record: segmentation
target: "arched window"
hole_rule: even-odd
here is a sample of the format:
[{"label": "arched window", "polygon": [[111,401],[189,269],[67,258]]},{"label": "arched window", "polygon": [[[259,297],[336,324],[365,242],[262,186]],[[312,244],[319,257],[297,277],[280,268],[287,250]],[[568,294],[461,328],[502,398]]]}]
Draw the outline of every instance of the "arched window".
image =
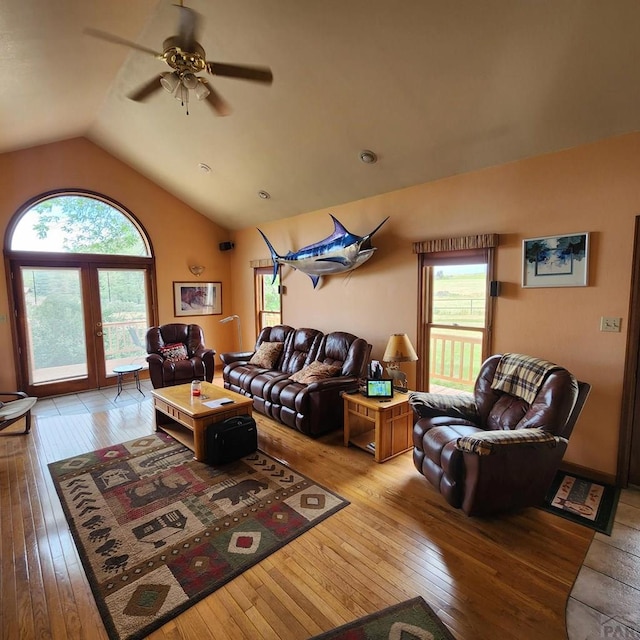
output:
[{"label": "arched window", "polygon": [[150,249],[146,238],[128,212],[117,204],[97,195],[79,192],[67,192],[59,194],[43,196],[27,204],[19,214],[11,235],[9,245],[11,251],[25,251],[142,256],[150,256]]},{"label": "arched window", "polygon": [[157,324],[155,298],[155,266],[151,244],[143,228],[131,212],[105,196],[88,191],[68,190],[44,194],[26,203],[16,214],[8,227],[4,245],[11,276],[11,300],[17,311],[15,318],[17,378],[21,388],[31,395],[44,396],[76,392],[113,385],[117,379],[113,368],[134,365],[146,370],[144,339],[147,327]]}]

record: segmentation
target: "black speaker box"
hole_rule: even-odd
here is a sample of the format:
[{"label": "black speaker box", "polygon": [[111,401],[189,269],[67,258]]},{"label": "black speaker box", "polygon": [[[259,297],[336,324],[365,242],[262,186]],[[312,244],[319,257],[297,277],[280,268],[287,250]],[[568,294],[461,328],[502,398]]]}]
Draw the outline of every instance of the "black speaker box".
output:
[{"label": "black speaker box", "polygon": [[227,251],[232,250],[235,246],[233,242],[223,242],[219,244],[219,247],[220,251]]},{"label": "black speaker box", "polygon": [[256,421],[250,416],[242,415],[228,418],[220,422],[210,425],[206,431],[206,457],[208,464],[215,466],[234,461],[257,450],[258,445]]}]

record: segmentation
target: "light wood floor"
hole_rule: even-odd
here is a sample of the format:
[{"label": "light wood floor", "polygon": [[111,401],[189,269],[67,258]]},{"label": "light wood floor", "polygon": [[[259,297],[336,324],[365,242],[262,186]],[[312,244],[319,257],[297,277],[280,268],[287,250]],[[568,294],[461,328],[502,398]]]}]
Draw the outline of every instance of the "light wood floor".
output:
[{"label": "light wood floor", "polygon": [[[471,519],[450,508],[413,468],[410,453],[378,465],[366,452],[342,447],[340,431],[315,441],[257,415],[261,448],[348,499],[352,503],[150,635],[153,640],[303,639],[416,595],[422,595],[459,640],[532,639],[565,639],[565,605],[573,583],[593,536],[590,530],[534,508],[517,515],[486,520]],[[101,413],[38,418],[29,436],[0,436],[0,631],[3,639],[107,639],[106,635],[47,468],[49,462],[138,437],[153,430],[151,401]]]}]

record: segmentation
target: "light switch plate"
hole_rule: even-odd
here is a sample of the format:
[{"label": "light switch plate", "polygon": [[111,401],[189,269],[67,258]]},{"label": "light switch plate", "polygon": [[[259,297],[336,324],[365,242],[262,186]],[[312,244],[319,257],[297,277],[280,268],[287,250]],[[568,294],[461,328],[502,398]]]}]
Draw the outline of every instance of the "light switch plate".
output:
[{"label": "light switch plate", "polygon": [[601,317],[600,322],[600,332],[621,332],[621,324],[622,318],[616,317]]}]

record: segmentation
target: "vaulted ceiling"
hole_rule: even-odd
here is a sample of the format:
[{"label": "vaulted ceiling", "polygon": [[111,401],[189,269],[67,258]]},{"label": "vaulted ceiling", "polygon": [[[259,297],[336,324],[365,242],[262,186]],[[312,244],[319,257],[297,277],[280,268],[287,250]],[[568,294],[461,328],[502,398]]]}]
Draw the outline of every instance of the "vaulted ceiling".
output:
[{"label": "vaulted ceiling", "polygon": [[[207,102],[190,101],[188,116],[179,101],[161,89],[143,103],[130,100],[126,95],[169,68],[151,55],[84,35],[85,27],[103,30],[161,53],[163,40],[177,32],[179,9],[167,0],[0,0],[0,153],[84,135],[227,229],[236,229],[486,167],[554,151],[640,129],[640,3],[635,0],[317,0],[183,0],[203,17],[199,38],[209,60],[271,67],[275,81],[269,86],[223,77],[207,77],[233,109],[231,116],[218,117]],[[375,150],[379,162],[365,165],[358,156],[363,149]],[[270,200],[257,197],[261,189],[271,194]]]}]

